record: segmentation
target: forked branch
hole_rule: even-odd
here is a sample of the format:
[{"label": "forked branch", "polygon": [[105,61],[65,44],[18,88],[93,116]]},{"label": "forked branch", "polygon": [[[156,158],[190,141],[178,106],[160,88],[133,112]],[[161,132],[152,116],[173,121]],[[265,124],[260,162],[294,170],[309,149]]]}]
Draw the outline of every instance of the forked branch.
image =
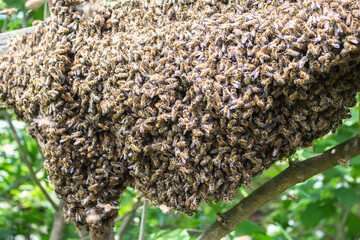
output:
[{"label": "forked branch", "polygon": [[222,214],[218,214],[217,221],[212,224],[197,240],[218,240],[230,233],[243,221],[249,217],[257,210],[266,203],[287,189],[301,182],[303,182],[313,176],[323,172],[339,164],[339,161],[345,161],[357,156],[360,155],[360,141],[359,134],[349,140],[313,157],[301,162],[297,162],[292,164],[285,170],[274,178],[264,184],[257,189],[228,211]]}]

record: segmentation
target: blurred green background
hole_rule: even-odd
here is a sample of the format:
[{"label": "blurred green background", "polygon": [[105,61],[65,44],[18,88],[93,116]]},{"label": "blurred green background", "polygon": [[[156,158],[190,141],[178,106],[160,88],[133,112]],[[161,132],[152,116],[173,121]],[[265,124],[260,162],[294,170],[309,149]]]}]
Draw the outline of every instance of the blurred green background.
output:
[{"label": "blurred green background", "polygon": [[[349,239],[360,240],[360,156],[350,161],[352,166],[338,166],[312,178],[304,183],[298,185],[285,192],[260,209],[248,220],[239,225],[235,231],[228,235],[225,239],[247,240],[252,239],[264,240],[321,239],[338,240]],[[15,141],[8,124],[0,112],[0,239],[49,239],[53,220],[54,209],[44,196],[37,185],[30,178],[28,169],[21,159],[18,146]],[[230,205],[220,202],[214,205],[202,203],[198,213],[190,217],[178,212],[163,213],[159,208],[149,206],[146,225],[146,239],[175,240],[182,240],[195,239],[208,226],[216,219],[216,213],[226,211],[250,193],[260,185],[276,175],[286,168],[290,159],[279,161],[262,175],[255,178],[249,188],[241,187]],[[345,121],[343,126],[339,128],[335,134],[330,134],[323,138],[316,140],[313,147],[306,149],[299,149],[293,157],[303,160],[334,146],[346,140],[359,133],[359,104],[352,111],[352,118]],[[31,26],[34,20],[44,20],[44,4],[30,12],[25,6],[25,0],[0,0],[0,10],[8,8],[18,8],[18,13],[8,17],[0,14],[0,28],[2,32],[14,30],[24,27]],[[26,125],[13,117],[13,121],[36,175],[53,199],[59,202],[56,198],[46,172],[43,167],[43,159],[36,142],[29,136],[26,130]],[[128,187],[120,200],[119,216],[114,228],[116,232],[124,221],[124,215],[131,210],[138,200],[139,192]],[[138,239],[142,208],[138,207],[133,218],[121,239]],[[79,239],[78,233],[73,224],[67,224],[65,239]],[[293,195],[298,200],[290,200],[286,195]]]}]

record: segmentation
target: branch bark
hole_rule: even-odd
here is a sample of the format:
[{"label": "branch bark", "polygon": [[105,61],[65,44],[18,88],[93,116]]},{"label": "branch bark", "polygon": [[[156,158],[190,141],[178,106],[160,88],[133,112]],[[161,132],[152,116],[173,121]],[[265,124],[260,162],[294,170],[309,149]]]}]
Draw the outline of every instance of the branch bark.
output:
[{"label": "branch bark", "polygon": [[59,206],[54,215],[54,220],[50,236],[50,240],[63,240],[66,226],[66,223],[64,218],[62,209],[63,203],[61,202]]},{"label": "branch bark", "polygon": [[252,215],[256,210],[287,189],[301,182],[305,181],[311,177],[327,170],[339,164],[339,160],[348,160],[359,155],[360,155],[360,141],[359,134],[349,140],[313,157],[301,162],[296,162],[292,164],[285,170],[274,178],[264,184],[257,189],[232,208],[223,214],[219,214],[217,219],[197,240],[218,240],[230,233],[243,221]]},{"label": "branch bark", "polygon": [[26,153],[22,145],[19,137],[13,125],[9,115],[7,114],[6,110],[3,110],[4,115],[9,124],[10,127],[14,137],[18,145],[20,154],[24,162],[27,166],[30,172],[30,175],[32,179],[35,183],[40,189],[45,196],[46,198],[54,208],[56,211],[58,208],[58,207],[51,198],[41,184],[39,180],[40,179],[37,179],[35,172],[32,167],[31,163],[28,158]]},{"label": "branch bark", "polygon": [[142,215],[141,220],[139,236],[138,240],[143,240],[145,235],[146,222],[147,212],[147,202],[145,198],[144,198]]},{"label": "branch bark", "polygon": [[[5,110],[7,107],[5,103],[1,102],[0,103],[0,110]],[[0,47],[1,49],[1,45]]]},{"label": "branch bark", "polygon": [[8,32],[2,33],[0,35],[0,55],[8,52],[9,45],[9,41],[17,36],[20,36],[29,33],[33,32],[35,28],[33,27],[28,27],[30,28],[25,28]]},{"label": "branch bark", "polygon": [[109,227],[111,228],[104,229],[103,228],[101,232],[97,231],[92,231],[91,228],[89,232],[90,236],[90,239],[93,240],[112,240],[114,236],[113,231],[113,227]]}]

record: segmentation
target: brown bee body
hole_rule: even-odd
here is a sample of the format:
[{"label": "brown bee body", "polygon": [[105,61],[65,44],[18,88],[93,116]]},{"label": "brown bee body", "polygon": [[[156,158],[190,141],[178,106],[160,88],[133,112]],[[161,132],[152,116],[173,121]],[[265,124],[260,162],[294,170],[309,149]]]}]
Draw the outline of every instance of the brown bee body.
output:
[{"label": "brown bee body", "polygon": [[17,116],[27,122],[32,136],[36,137],[46,157],[45,165],[58,196],[66,203],[65,216],[88,229],[112,223],[116,216],[117,200],[125,187],[131,184],[141,191],[151,203],[191,214],[198,208],[201,201],[212,197],[214,203],[222,199],[227,202],[242,184],[248,185],[253,177],[261,173],[275,160],[290,156],[297,148],[310,146],[313,140],[335,129],[348,116],[348,108],[356,104],[355,95],[360,88],[358,69],[349,63],[359,62],[359,38],[358,33],[359,5],[354,1],[331,0],[329,5],[325,0],[312,4],[307,1],[291,1],[291,12],[288,7],[289,1],[260,1],[247,11],[239,14],[236,9],[248,8],[247,1],[214,1],[210,5],[201,0],[185,4],[178,2],[160,1],[163,8],[151,8],[153,1],[146,1],[142,4],[129,3],[97,5],[92,1],[66,0],[50,0],[53,18],[37,24],[35,32],[28,36],[19,38],[10,46],[10,53],[0,56],[0,98],[15,109]]}]

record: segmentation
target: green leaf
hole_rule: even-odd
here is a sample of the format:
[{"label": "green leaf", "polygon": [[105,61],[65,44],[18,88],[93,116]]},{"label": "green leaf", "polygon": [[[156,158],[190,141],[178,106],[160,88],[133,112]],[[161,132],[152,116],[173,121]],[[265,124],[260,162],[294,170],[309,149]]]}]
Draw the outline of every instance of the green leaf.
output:
[{"label": "green leaf", "polygon": [[332,168],[324,172],[323,173],[324,178],[323,181],[324,184],[327,184],[333,180],[337,178],[343,178],[343,176],[347,175],[347,171],[345,167],[341,166],[339,167]]},{"label": "green leaf", "polygon": [[[277,222],[280,225],[285,228],[288,226],[288,216],[286,212],[284,211],[279,211],[275,213],[277,214],[273,216],[273,221]],[[289,200],[288,200],[289,202],[291,201]]]},{"label": "green leaf", "polygon": [[336,201],[336,199],[332,198],[327,198],[322,200],[324,204],[321,207],[321,208],[323,212],[323,218],[329,218],[333,217],[336,212],[336,210],[334,206],[334,204]]},{"label": "green leaf", "polygon": [[154,232],[150,235],[149,240],[154,240],[158,239],[161,235],[163,235],[167,233],[167,230],[159,230],[155,232]]},{"label": "green leaf", "polygon": [[37,9],[33,10],[31,13],[35,21],[36,20],[43,20],[44,18],[44,5],[43,5]]},{"label": "green leaf", "polygon": [[317,202],[313,202],[309,204],[308,204],[306,208],[302,214],[300,216],[301,221],[305,227],[310,228],[312,228],[316,226],[320,221],[322,219],[323,213],[319,208],[318,204]]},{"label": "green leaf", "polygon": [[227,204],[226,204],[221,200],[215,204],[208,204],[209,208],[210,206],[211,208],[214,212],[222,212],[227,206]]},{"label": "green leaf", "polygon": [[261,233],[255,233],[253,234],[252,235],[253,239],[256,240],[254,239],[259,240],[273,240],[275,239],[265,234]]},{"label": "green leaf", "polygon": [[359,167],[360,165],[360,156],[358,156],[350,160],[351,166],[354,167]]},{"label": "green leaf", "polygon": [[346,206],[351,207],[357,203],[360,202],[360,194],[357,190],[353,188],[348,188],[342,187],[334,190],[334,193],[339,202],[345,205]]},{"label": "green leaf", "polygon": [[0,0],[0,8],[1,10],[5,8],[6,7],[6,3],[4,1]]},{"label": "green leaf", "polygon": [[262,227],[255,223],[247,220],[245,220],[234,230],[235,236],[250,235],[250,236],[256,233],[260,233],[264,234],[266,231]]},{"label": "green leaf", "polygon": [[158,240],[188,240],[190,239],[190,235],[188,233],[185,229],[177,229],[161,236]]},{"label": "green leaf", "polygon": [[19,29],[22,23],[22,19],[18,18],[15,19],[11,21],[7,24],[7,30],[10,31],[14,30]]},{"label": "green leaf", "polygon": [[347,231],[346,233],[347,237],[352,238],[358,236],[358,235],[360,232],[360,218],[356,215],[352,213],[350,213],[347,218],[345,224],[347,227]]}]

